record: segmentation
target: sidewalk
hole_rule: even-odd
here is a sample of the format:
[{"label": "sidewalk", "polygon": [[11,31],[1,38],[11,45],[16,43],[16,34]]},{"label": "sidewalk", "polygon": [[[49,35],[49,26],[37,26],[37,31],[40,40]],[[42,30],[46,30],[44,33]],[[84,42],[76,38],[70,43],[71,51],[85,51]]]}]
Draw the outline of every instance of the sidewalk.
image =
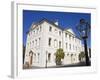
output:
[{"label": "sidewalk", "polygon": [[[86,66],[85,62],[81,62],[79,63],[72,64],[62,65],[51,66],[47,66],[47,68],[57,68],[70,67],[80,67],[84,66],[82,67]],[[41,67],[33,66],[30,68],[26,68],[29,69],[46,69],[46,67]]]}]

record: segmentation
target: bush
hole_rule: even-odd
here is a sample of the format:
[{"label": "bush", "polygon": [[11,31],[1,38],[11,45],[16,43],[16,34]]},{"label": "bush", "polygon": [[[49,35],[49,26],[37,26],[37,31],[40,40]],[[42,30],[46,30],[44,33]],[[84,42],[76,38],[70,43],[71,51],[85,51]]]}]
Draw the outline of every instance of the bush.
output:
[{"label": "bush", "polygon": [[65,53],[64,55],[63,49],[59,48],[59,50],[58,48],[55,54],[56,58],[55,59],[56,65],[61,65],[62,64],[61,59],[64,59]]}]

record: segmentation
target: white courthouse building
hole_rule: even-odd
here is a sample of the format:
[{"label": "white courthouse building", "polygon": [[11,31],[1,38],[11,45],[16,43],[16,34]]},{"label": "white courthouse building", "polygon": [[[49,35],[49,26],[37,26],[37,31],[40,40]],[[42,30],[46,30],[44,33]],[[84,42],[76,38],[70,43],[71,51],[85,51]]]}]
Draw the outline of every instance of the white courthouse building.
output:
[{"label": "white courthouse building", "polygon": [[[59,27],[58,22],[52,22],[46,19],[44,19],[36,23],[33,23],[30,28],[28,33],[27,34],[26,47],[25,54],[25,58],[24,65],[27,62],[32,66],[45,67],[46,65],[49,66],[54,66],[56,65],[55,58],[55,52],[58,50],[56,49],[62,48],[65,54],[64,59],[62,59],[62,64],[65,64],[63,65],[78,63],[79,61],[78,56],[81,51],[83,51],[83,45],[81,41],[75,34],[72,29],[67,29],[63,30]],[[46,61],[47,59],[47,63]]]}]

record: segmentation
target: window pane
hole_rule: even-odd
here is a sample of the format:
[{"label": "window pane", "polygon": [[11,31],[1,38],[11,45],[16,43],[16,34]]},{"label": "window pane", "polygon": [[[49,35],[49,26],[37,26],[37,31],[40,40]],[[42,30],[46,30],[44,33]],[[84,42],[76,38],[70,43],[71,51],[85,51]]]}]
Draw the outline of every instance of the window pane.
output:
[{"label": "window pane", "polygon": [[51,46],[51,38],[49,38],[49,40],[48,45]]},{"label": "window pane", "polygon": [[50,25],[49,29],[50,33],[52,31],[52,27]]},{"label": "window pane", "polygon": [[61,31],[59,31],[59,35],[61,36]]}]

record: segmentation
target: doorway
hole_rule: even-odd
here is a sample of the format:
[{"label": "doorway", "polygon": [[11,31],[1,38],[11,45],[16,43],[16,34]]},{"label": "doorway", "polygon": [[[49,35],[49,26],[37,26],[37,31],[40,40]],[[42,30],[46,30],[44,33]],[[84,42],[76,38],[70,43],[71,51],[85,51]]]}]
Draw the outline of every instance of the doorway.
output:
[{"label": "doorway", "polygon": [[33,59],[33,52],[31,50],[29,53],[29,59],[30,67],[32,65]]}]

